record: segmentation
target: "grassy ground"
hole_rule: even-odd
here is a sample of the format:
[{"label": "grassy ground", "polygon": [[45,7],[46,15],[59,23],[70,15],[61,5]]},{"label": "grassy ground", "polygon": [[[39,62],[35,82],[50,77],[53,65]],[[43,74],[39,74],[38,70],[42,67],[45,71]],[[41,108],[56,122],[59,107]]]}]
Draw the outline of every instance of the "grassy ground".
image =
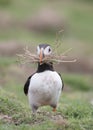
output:
[{"label": "grassy ground", "polygon": [[0,129],[4,130],[9,129],[20,129],[18,130],[25,129],[31,129],[36,130],[37,128],[40,130],[48,130],[52,129],[57,130],[57,129],[62,130],[62,129],[67,130],[81,130],[83,129],[88,130],[86,129],[92,130],[93,128],[93,106],[89,103],[87,98],[85,99],[84,97],[81,101],[80,95],[84,95],[85,98],[86,96],[86,93],[82,93],[74,92],[74,94],[65,94],[65,93],[61,96],[60,101],[57,112],[55,113],[52,112],[50,107],[45,107],[40,109],[35,118],[31,115],[31,111],[28,106],[29,105],[24,106],[26,105],[20,100],[12,93],[7,92],[2,89],[0,89]]},{"label": "grassy ground", "polygon": [[[92,83],[93,77],[90,73],[68,73],[62,73],[63,80],[65,85],[64,90],[61,96],[57,111],[56,113],[53,113],[51,108],[49,107],[40,108],[40,112],[38,112],[36,117],[32,117],[30,107],[29,107],[27,98],[23,92],[23,86],[25,81],[27,77],[26,73],[23,68],[19,67],[16,63],[16,56],[5,56],[0,58],[0,130],[28,130],[57,130],[93,130],[93,87]],[[93,2],[83,1],[85,0],[79,1],[75,0],[75,1],[72,0],[67,2],[63,1],[64,2],[52,2],[52,0],[49,4],[47,0],[39,0],[38,2],[35,0],[27,0],[25,3],[25,0],[15,1],[17,0],[9,0],[8,6],[1,2],[0,5],[0,10],[11,14],[13,21],[13,19],[20,23],[21,22],[27,19],[29,15],[34,13],[42,6],[49,5],[56,9],[60,13],[64,14],[67,18],[67,28],[69,28],[65,34],[65,38],[62,37],[63,42],[62,47],[62,51],[68,48],[73,47],[74,49],[72,55],[83,57],[88,57],[89,60],[93,54],[93,35],[92,37],[93,31]],[[44,42],[49,43],[53,45],[55,38],[55,34],[49,33],[37,33],[29,32],[26,28],[17,26],[12,27],[14,28],[0,29],[0,44],[4,41],[9,41],[13,40],[32,45],[36,45]],[[31,67],[30,69],[32,69],[32,65]]]}]

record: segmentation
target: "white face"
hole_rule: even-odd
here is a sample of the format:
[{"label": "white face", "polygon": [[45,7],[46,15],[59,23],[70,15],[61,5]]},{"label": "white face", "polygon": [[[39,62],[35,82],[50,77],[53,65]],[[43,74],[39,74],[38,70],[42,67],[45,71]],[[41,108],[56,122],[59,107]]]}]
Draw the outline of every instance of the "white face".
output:
[{"label": "white face", "polygon": [[42,50],[44,56],[49,56],[52,52],[52,50],[50,46],[46,46],[45,48],[41,47],[40,49],[40,46],[37,46],[37,54],[40,55],[40,51]]}]

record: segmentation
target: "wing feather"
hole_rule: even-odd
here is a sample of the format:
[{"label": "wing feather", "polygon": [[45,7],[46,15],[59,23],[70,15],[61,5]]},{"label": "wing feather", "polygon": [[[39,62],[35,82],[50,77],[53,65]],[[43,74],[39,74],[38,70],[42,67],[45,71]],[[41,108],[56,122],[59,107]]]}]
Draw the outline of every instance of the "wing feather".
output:
[{"label": "wing feather", "polygon": [[24,86],[24,92],[26,96],[28,93],[29,86],[31,77],[34,75],[32,74],[33,75],[29,76]]},{"label": "wing feather", "polygon": [[62,77],[60,73],[58,73],[62,81],[62,91],[64,87],[64,83]]}]

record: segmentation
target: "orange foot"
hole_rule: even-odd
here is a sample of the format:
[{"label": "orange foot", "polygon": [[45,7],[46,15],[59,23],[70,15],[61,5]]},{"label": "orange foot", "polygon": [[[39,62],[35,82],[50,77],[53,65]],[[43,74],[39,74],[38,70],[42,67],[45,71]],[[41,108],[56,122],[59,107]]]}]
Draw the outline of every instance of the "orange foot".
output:
[{"label": "orange foot", "polygon": [[53,108],[53,112],[56,112],[56,108]]}]

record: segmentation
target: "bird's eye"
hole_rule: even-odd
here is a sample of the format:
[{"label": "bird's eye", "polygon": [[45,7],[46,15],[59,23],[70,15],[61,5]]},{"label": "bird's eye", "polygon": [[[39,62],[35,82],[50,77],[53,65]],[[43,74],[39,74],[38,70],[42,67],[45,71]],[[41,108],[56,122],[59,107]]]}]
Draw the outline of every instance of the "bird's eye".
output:
[{"label": "bird's eye", "polygon": [[44,55],[46,56],[51,54],[52,52],[52,50],[50,46],[49,46],[45,48],[44,51]]}]

